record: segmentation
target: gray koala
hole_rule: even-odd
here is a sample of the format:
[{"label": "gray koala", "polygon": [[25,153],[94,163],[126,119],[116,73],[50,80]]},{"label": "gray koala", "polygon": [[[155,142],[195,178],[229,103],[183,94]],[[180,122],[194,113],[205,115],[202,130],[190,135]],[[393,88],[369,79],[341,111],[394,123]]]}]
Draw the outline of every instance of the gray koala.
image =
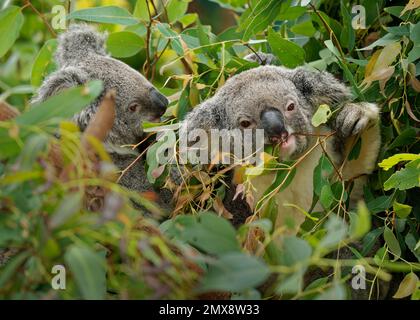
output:
[{"label": "gray koala", "polygon": [[[95,113],[106,91],[112,89],[116,89],[116,116],[114,125],[105,142],[112,159],[116,166],[120,169],[124,169],[134,161],[139,154],[137,151],[122,147],[123,145],[138,144],[143,138],[143,121],[154,122],[158,121],[165,111],[169,101],[141,74],[126,64],[111,57],[106,52],[105,45],[106,35],[98,33],[90,26],[83,24],[71,25],[68,31],[60,35],[56,58],[58,70],[46,78],[37,95],[31,102],[35,104],[42,101],[64,89],[82,84],[91,80],[102,80],[104,87],[102,95],[94,102],[73,118],[81,130],[85,129]],[[120,184],[130,189],[141,191],[151,190],[152,188],[146,177],[143,160],[139,160],[121,179]],[[160,204],[166,204],[170,202],[170,195],[163,192]]]},{"label": "gray koala", "polygon": [[[313,190],[313,172],[325,148],[337,168],[341,168],[341,175],[344,180],[354,180],[355,184],[351,196],[352,204],[362,197],[363,185],[366,179],[366,175],[371,173],[375,167],[380,145],[379,118],[379,110],[375,104],[367,103],[352,103],[349,89],[327,72],[313,72],[302,68],[292,69],[276,66],[261,66],[236,75],[229,79],[214,96],[201,104],[188,114],[181,128],[187,131],[198,128],[206,130],[215,129],[264,129],[264,144],[273,144],[279,147],[281,160],[292,160],[307,155],[299,161],[296,173],[290,185],[284,191],[276,193],[275,198],[279,208],[275,227],[285,226],[286,221],[294,223],[295,233],[306,218],[299,209],[288,205],[293,204],[306,211],[311,209]],[[330,124],[314,127],[311,122],[313,114],[321,104],[327,104],[338,113]],[[262,199],[264,193],[274,180],[275,172],[258,176],[252,179],[255,202]],[[362,143],[359,157],[355,160],[348,161],[346,157],[360,135]],[[318,136],[327,135],[332,131],[337,131],[336,135],[330,135],[322,145],[316,144]],[[233,206],[228,204],[228,209]]]},{"label": "gray koala", "polygon": [[[380,146],[379,111],[376,105],[367,102],[353,103],[349,89],[329,73],[309,71],[303,68],[289,69],[278,66],[260,66],[237,75],[229,79],[212,98],[204,102],[188,114],[181,128],[186,132],[199,128],[208,131],[212,129],[264,129],[264,143],[279,146],[281,160],[300,160],[294,178],[288,187],[274,195],[278,208],[275,228],[294,225],[287,233],[295,234],[305,219],[305,215],[298,209],[288,204],[293,204],[306,211],[312,207],[313,183],[313,173],[325,149],[345,180],[355,180],[349,203],[353,206],[357,200],[362,198],[363,185],[366,181],[366,175],[371,173],[375,167]],[[231,188],[227,191],[224,203],[226,208],[234,214],[234,223],[238,224],[255,211],[240,199],[234,200],[235,187],[231,182]],[[252,181],[255,203],[262,199],[264,193],[274,181],[275,173],[269,173],[254,177]],[[316,127],[312,126],[311,119],[320,104],[328,104],[336,115],[329,124]],[[245,57],[250,61],[255,61],[261,64],[270,64],[276,62],[276,57],[259,52],[257,58],[255,54]],[[361,147],[358,159],[348,161],[347,156],[359,137],[361,138]],[[383,299],[388,290],[388,284],[381,282],[380,294]],[[339,257],[345,259],[351,257],[352,253],[342,249]],[[366,299],[365,295],[352,291],[352,299]],[[322,144],[317,144],[317,140],[321,135],[328,136]],[[316,273],[307,275],[306,280],[315,280]]]}]

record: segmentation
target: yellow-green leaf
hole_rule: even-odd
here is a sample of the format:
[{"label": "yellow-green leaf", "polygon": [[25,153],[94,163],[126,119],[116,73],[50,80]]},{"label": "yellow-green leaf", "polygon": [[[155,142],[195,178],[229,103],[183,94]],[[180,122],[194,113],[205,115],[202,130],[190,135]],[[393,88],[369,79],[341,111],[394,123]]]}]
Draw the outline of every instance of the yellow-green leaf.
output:
[{"label": "yellow-green leaf", "polygon": [[402,153],[400,154],[396,154],[386,159],[379,163],[379,166],[385,170],[386,171],[390,169],[390,168],[403,161],[411,161],[413,160],[420,159],[420,155],[416,154]]},{"label": "yellow-green leaf", "polygon": [[419,280],[418,276],[414,273],[412,272],[408,274],[404,277],[404,278],[400,284],[398,289],[393,298],[398,299],[404,298],[410,296],[416,289],[417,283]]},{"label": "yellow-green leaf", "polygon": [[317,127],[327,122],[330,117],[332,113],[330,108],[328,105],[324,104],[323,104],[321,105],[320,105],[315,113],[312,118],[311,122],[314,127]]},{"label": "yellow-green leaf", "polygon": [[399,218],[405,219],[411,213],[412,209],[412,207],[408,205],[399,203],[395,201],[393,204],[393,207],[394,211]]}]

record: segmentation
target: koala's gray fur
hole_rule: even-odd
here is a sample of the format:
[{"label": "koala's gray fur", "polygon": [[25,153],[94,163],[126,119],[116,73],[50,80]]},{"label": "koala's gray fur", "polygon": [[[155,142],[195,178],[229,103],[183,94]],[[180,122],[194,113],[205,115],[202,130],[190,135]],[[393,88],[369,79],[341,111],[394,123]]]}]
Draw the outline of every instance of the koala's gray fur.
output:
[{"label": "koala's gray fur", "polygon": [[[247,128],[263,129],[265,124],[262,119],[265,112],[273,110],[281,115],[288,133],[287,141],[291,141],[280,156],[281,160],[296,160],[311,149],[311,153],[300,162],[293,180],[287,188],[274,196],[278,206],[276,228],[285,226],[292,219],[295,224],[290,233],[296,233],[305,218],[301,211],[287,204],[294,204],[306,211],[312,207],[313,185],[313,173],[323,152],[321,147],[315,145],[317,139],[316,135],[325,134],[336,131],[323,145],[338,169],[342,166],[342,177],[346,180],[354,179],[354,187],[350,199],[350,204],[354,205],[357,199],[362,198],[362,190],[367,174],[371,173],[375,167],[380,145],[379,120],[379,111],[376,105],[367,102],[353,103],[350,90],[328,72],[313,72],[303,68],[289,69],[277,66],[262,66],[243,72],[229,79],[214,96],[197,107],[186,116],[181,128],[185,132],[194,129],[244,129],[241,124],[246,122]],[[243,200],[239,199],[233,200],[235,186],[231,184],[231,190],[227,192],[224,203],[226,208],[239,217],[233,220],[243,220],[252,213],[253,209],[243,204]],[[326,104],[338,112],[330,123],[315,129],[310,120],[320,104]],[[255,202],[262,198],[263,194],[274,181],[275,174],[270,173],[252,178]],[[359,158],[348,162],[346,156],[360,135],[362,142]],[[267,63],[275,61],[275,57],[259,53],[258,57],[248,55],[247,60]],[[271,144],[269,137],[264,135],[264,144]],[[293,104],[293,110],[287,107]],[[283,146],[283,141],[279,145]]]},{"label": "koala's gray fur", "polygon": [[[55,56],[58,66],[58,70],[47,77],[32,102],[34,104],[38,103],[66,88],[77,86],[92,80],[102,80],[105,89],[99,98],[73,118],[82,131],[86,128],[96,111],[106,91],[112,89],[116,89],[116,116],[114,125],[105,142],[112,159],[116,166],[120,169],[124,169],[137,158],[139,152],[121,146],[126,145],[135,145],[143,139],[143,131],[142,122],[147,121],[152,122],[160,119],[167,107],[168,101],[144,76],[126,64],[109,56],[106,51],[105,46],[106,35],[98,33],[94,28],[84,24],[71,25],[69,30],[60,35],[58,48]],[[152,186],[148,181],[146,176],[143,159],[141,159],[121,178],[120,183],[127,188],[140,191],[152,190]],[[167,196],[160,204],[168,203]]]}]

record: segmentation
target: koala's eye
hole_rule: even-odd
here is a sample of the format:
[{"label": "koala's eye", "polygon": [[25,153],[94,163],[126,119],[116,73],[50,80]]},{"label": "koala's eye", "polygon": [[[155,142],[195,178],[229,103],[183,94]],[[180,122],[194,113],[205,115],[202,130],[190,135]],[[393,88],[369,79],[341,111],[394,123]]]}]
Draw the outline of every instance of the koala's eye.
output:
[{"label": "koala's eye", "polygon": [[247,128],[251,126],[251,122],[248,120],[241,120],[240,122],[240,126],[243,128]]},{"label": "koala's eye", "polygon": [[132,112],[136,112],[139,108],[139,104],[135,103],[134,103],[129,106],[129,110]]},{"label": "koala's eye", "polygon": [[295,108],[295,104],[294,103],[290,103],[289,105],[288,103],[287,110],[288,111],[293,111]]}]

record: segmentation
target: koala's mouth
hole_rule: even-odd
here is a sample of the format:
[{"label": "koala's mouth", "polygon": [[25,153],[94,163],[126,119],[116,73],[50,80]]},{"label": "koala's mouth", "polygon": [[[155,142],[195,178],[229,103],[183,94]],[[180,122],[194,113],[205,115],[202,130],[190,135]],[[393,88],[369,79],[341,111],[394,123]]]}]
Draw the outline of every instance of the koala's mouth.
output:
[{"label": "koala's mouth", "polygon": [[289,136],[277,137],[270,137],[270,141],[271,143],[279,146],[281,150],[288,150],[294,148],[296,141],[296,139],[294,135],[287,135]]},{"label": "koala's mouth", "polygon": [[147,123],[148,122],[155,123],[160,123],[161,121],[161,116],[159,115],[153,115],[155,116],[150,116],[146,118]]}]

